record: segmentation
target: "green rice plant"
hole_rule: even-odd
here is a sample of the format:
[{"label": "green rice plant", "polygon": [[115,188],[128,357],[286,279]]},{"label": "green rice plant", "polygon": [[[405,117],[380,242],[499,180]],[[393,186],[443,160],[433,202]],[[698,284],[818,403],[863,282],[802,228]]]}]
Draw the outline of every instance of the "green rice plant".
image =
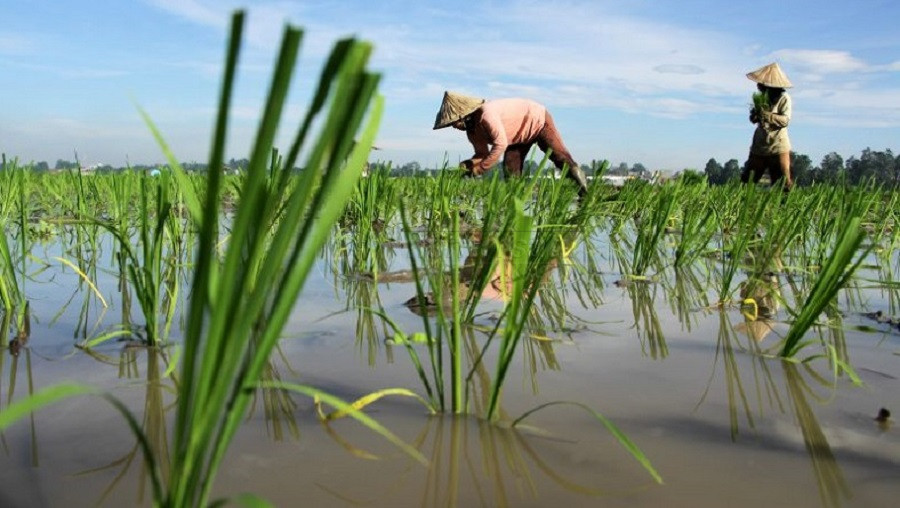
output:
[{"label": "green rice plant", "polygon": [[118,251],[124,258],[126,269],[145,319],[145,340],[149,345],[157,346],[166,340],[159,328],[160,301],[163,282],[164,259],[168,259],[165,248],[166,242],[166,224],[173,219],[171,215],[173,204],[170,194],[169,174],[165,172],[154,178],[145,173],[140,181],[138,214],[139,218],[137,247],[132,246],[132,239],[127,236],[128,229],[120,230],[111,223],[103,221],[97,221],[115,236],[118,242]]},{"label": "green rice plant", "polygon": [[673,264],[676,268],[690,265],[707,249],[715,232],[714,213],[709,201],[703,197],[707,187],[685,185],[679,198],[680,206],[680,226],[679,239],[675,250]]},{"label": "green rice plant", "polygon": [[387,170],[383,168],[375,168],[364,178],[360,179],[352,200],[341,220],[342,223],[346,222],[352,238],[352,253],[354,260],[351,265],[360,272],[370,273],[377,280],[378,274],[386,264],[383,249],[378,247],[387,240],[386,231],[396,212],[395,206],[397,202],[397,189]]},{"label": "green rice plant", "polygon": [[749,286],[744,289],[749,293],[754,293],[754,285],[765,273],[778,272],[784,270],[784,263],[785,253],[789,252],[802,236],[802,232],[805,227],[804,221],[796,219],[802,215],[802,207],[804,203],[798,200],[799,193],[793,192],[783,199],[780,208],[767,215],[759,238],[748,246],[749,267],[748,271],[751,275],[746,282]]},{"label": "green rice plant", "polygon": [[[400,217],[409,252],[411,269],[416,289],[416,303],[421,312],[430,369],[430,378],[416,350],[409,341],[403,341],[425,390],[431,408],[436,411],[445,411],[443,340],[446,323],[443,294],[444,282],[443,265],[441,255],[431,256],[432,264],[431,270],[425,270],[425,277],[433,291],[433,300],[436,304],[436,312],[439,320],[434,329],[428,316],[425,285],[420,274],[417,259],[424,259],[422,252],[414,241],[404,205],[400,203]],[[450,404],[453,412],[461,412],[463,408],[461,400],[456,398],[457,391],[456,387],[462,383],[461,373],[454,370],[454,374],[451,378],[451,389],[454,397]],[[454,308],[458,308],[459,296],[457,286],[450,282],[449,297],[454,303],[450,303]],[[458,347],[451,346],[454,355],[458,353]],[[396,333],[403,334],[398,327],[394,326]],[[451,358],[451,364],[456,365],[456,358]]]},{"label": "green rice plant", "polygon": [[659,255],[659,244],[663,234],[669,225],[678,196],[679,186],[663,186],[653,197],[651,203],[643,202],[644,207],[635,217],[635,238],[630,276],[643,277],[652,264],[658,263]]},{"label": "green rice plant", "polygon": [[[209,186],[202,202],[197,195],[184,198],[190,212],[201,224],[182,358],[181,378],[168,483],[164,483],[159,463],[134,417],[121,403],[107,394],[106,398],[120,410],[139,439],[150,474],[154,503],[163,506],[203,506],[209,503],[214,480],[236,430],[246,414],[254,390],[260,386],[263,371],[315,259],[353,191],[374,138],[383,108],[383,100],[375,95],[378,77],[365,69],[372,46],[352,39],[338,42],[324,67],[314,99],[284,166],[272,178],[278,183],[268,186],[266,168],[294,69],[302,32],[290,26],[285,28],[282,47],[257,135],[224,258],[218,258],[218,210],[228,114],[243,24],[243,12],[234,15],[210,163]],[[61,398],[95,391],[83,386],[67,384],[46,389],[0,414],[0,430],[29,412]],[[290,389],[315,397],[348,413],[421,460],[419,454],[368,417],[340,400],[307,386],[269,383],[267,389]],[[321,132],[309,152],[306,167],[298,176],[293,174],[293,155],[303,148],[306,133],[313,120],[321,120]],[[358,143],[353,142],[367,112],[369,117]],[[274,210],[281,208],[287,220],[278,220]],[[151,124],[155,137],[162,138]]]},{"label": "green rice plant", "polygon": [[12,316],[15,308],[20,305],[23,298],[18,282],[18,277],[13,259],[11,253],[7,238],[5,221],[0,221],[0,255],[0,302],[3,306],[5,316]]},{"label": "green rice plant", "polygon": [[18,160],[15,158],[11,160],[6,160],[6,154],[2,153],[2,166],[0,172],[0,222],[5,222],[9,220],[15,211],[17,201],[11,198],[16,195],[18,186],[20,182]]},{"label": "green rice plant", "polygon": [[533,242],[532,237],[534,219],[524,213],[524,202],[518,199],[514,203],[514,213],[512,223],[512,236],[508,259],[501,259],[500,267],[510,266],[508,276],[505,268],[501,269],[501,285],[510,288],[507,303],[504,310],[504,327],[501,333],[495,373],[490,393],[491,395],[486,417],[491,420],[496,418],[501,390],[524,330],[525,325],[540,286],[543,282],[550,261],[555,258],[557,243],[550,229],[538,229]]},{"label": "green rice plant", "polygon": [[760,225],[767,209],[773,206],[775,201],[781,197],[780,193],[752,186],[745,186],[739,189],[738,199],[733,201],[735,208],[733,216],[721,207],[717,209],[721,231],[721,253],[723,257],[718,280],[719,306],[730,303],[733,290],[735,277],[740,269],[745,263],[745,257],[752,242],[757,239]]},{"label": "green rice plant", "polygon": [[[7,178],[5,191],[10,197],[8,205],[10,209],[9,220],[13,220],[18,232],[18,242],[10,245],[7,235],[7,219],[0,220],[0,270],[0,303],[5,313],[14,315],[17,332],[21,335],[26,323],[28,308],[25,289],[27,257],[30,250],[29,224],[30,206],[28,186],[29,176],[27,170],[17,166],[14,160],[9,163],[4,162],[5,170],[3,175]],[[11,213],[15,204],[15,216]]]},{"label": "green rice plant", "polygon": [[854,186],[819,187],[810,202],[805,208],[813,213],[803,213],[811,222],[810,228],[804,237],[805,246],[801,255],[801,264],[807,268],[816,269],[824,263],[832,247],[843,232],[843,228],[851,217],[859,217],[862,221],[880,198],[880,190],[870,185]]},{"label": "green rice plant", "polygon": [[[480,267],[474,270],[474,280],[467,290],[472,302],[477,302],[486,282],[499,272],[499,286],[506,289],[504,309],[484,344],[480,346],[464,339],[463,320],[458,318],[460,306],[459,290],[458,221],[452,216],[447,237],[449,274],[443,274],[445,264],[432,262],[426,268],[424,277],[419,276],[419,259],[444,259],[434,255],[425,257],[414,243],[405,208],[401,207],[401,217],[410,251],[410,262],[416,285],[416,298],[421,308],[426,304],[425,281],[435,296],[437,320],[435,324],[423,313],[424,342],[429,358],[424,362],[410,339],[391,321],[399,340],[407,349],[433,408],[444,412],[445,391],[451,394],[451,412],[468,412],[469,404],[481,406],[479,397],[469,398],[475,378],[490,387],[484,393],[484,418],[493,422],[501,416],[500,397],[507,375],[534,314],[534,305],[552,262],[560,257],[561,244],[560,237],[579,228],[584,223],[572,222],[574,217],[587,222],[589,215],[570,212],[571,196],[561,188],[546,187],[535,192],[537,181],[518,181],[499,186],[496,179],[490,182],[490,204],[486,204],[481,241],[475,249],[476,263],[481,262]],[[644,456],[623,434],[601,415],[590,410],[656,479],[660,479]],[[483,363],[486,354],[497,337],[496,366],[491,377]],[[444,348],[450,351],[450,385],[446,391],[444,382],[445,369]],[[460,379],[463,348],[471,359],[468,374]],[[535,366],[537,357],[533,352],[529,358],[526,346],[525,363]],[[437,205],[437,214],[448,208],[445,199]],[[459,403],[460,389],[465,389],[465,399]],[[450,290],[438,288],[446,279]],[[526,202],[536,216],[526,213]],[[449,301],[448,310],[444,309],[443,300]],[[538,406],[534,411],[556,404]],[[451,294],[440,297],[442,291]]]},{"label": "green rice plant", "polygon": [[833,300],[839,290],[847,284],[856,269],[862,262],[869,250],[864,251],[854,263],[853,258],[861,243],[865,233],[860,228],[860,219],[857,215],[849,218],[842,228],[843,232],[830,256],[823,265],[813,286],[799,311],[796,315],[790,329],[784,339],[784,343],[780,352],[780,356],[789,358],[793,357],[810,342],[802,340],[807,331],[815,322],[818,317],[829,303]]}]

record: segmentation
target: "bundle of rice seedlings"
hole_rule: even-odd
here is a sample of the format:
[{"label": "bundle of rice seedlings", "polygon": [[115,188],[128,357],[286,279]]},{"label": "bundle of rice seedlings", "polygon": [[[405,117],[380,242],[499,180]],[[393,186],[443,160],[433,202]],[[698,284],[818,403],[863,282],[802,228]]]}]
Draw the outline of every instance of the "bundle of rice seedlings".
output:
[{"label": "bundle of rice seedlings", "polygon": [[752,102],[751,113],[754,113],[758,115],[765,111],[769,111],[771,107],[769,100],[768,93],[760,91],[753,94],[752,97]]}]

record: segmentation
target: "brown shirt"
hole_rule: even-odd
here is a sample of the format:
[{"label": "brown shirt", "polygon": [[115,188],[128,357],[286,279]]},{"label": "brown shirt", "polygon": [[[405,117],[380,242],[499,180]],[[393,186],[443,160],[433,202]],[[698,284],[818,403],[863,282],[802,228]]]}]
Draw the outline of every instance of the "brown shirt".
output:
[{"label": "brown shirt", "polygon": [[791,146],[787,130],[791,117],[792,110],[790,97],[787,92],[783,92],[780,97],[768,112],[763,112],[755,130],[750,151],[752,154],[764,156],[790,152]]}]

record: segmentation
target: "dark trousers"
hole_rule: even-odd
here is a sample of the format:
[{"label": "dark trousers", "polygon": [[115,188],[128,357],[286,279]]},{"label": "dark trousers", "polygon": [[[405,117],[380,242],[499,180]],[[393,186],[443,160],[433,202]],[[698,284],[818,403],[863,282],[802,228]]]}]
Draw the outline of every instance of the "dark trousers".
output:
[{"label": "dark trousers", "polygon": [[747,161],[744,166],[741,176],[741,181],[745,183],[749,182],[752,176],[753,183],[758,183],[764,174],[768,173],[771,181],[774,185],[780,178],[785,189],[789,191],[793,184],[790,167],[790,152],[783,153],[765,156],[751,153]]},{"label": "dark trousers", "polygon": [[546,153],[548,149],[552,150],[549,158],[556,168],[563,170],[567,166],[566,177],[574,181],[579,187],[579,192],[583,193],[588,186],[584,174],[564,144],[551,115],[547,112],[544,126],[535,139],[528,142],[508,146],[504,155],[504,167],[507,175],[516,176],[521,175],[524,162],[532,146],[536,143],[542,152]]}]

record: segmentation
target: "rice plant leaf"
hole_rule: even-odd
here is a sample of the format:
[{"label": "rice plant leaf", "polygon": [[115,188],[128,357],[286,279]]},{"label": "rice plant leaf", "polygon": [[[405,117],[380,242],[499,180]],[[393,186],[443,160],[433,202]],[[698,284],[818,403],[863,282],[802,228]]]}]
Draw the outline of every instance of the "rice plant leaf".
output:
[{"label": "rice plant leaf", "polygon": [[59,257],[52,258],[68,266],[74,270],[88,285],[101,302],[104,308],[108,308],[108,304],[96,286],[85,273],[69,260]]},{"label": "rice plant leaf", "polygon": [[434,412],[430,405],[422,397],[408,389],[402,388],[386,388],[368,394],[356,400],[349,404],[349,410],[339,409],[324,415],[324,420],[336,420],[348,416],[350,411],[360,411],[369,405],[387,396],[402,396],[414,398],[422,403],[429,411],[429,413],[434,414]]},{"label": "rice plant leaf", "polygon": [[275,505],[261,497],[251,493],[242,493],[235,497],[234,499],[236,503],[247,508],[275,508]]},{"label": "rice plant leaf", "polygon": [[0,412],[0,430],[4,430],[20,419],[53,403],[79,395],[96,394],[97,390],[89,386],[72,383],[62,383],[42,389],[25,398],[16,401],[10,404]]},{"label": "rice plant leaf", "polygon": [[839,290],[845,285],[871,248],[865,250],[853,264],[852,258],[860,245],[865,235],[860,226],[860,216],[852,216],[846,223],[834,249],[824,264],[798,315],[784,339],[784,344],[780,353],[782,357],[792,357],[803,347],[802,338],[828,304],[833,300]]},{"label": "rice plant leaf", "polygon": [[510,424],[513,428],[523,420],[535,413],[548,407],[559,405],[570,405],[581,408],[593,416],[604,425],[607,429],[619,442],[644,468],[654,479],[659,485],[664,483],[662,478],[652,465],[649,460],[641,450],[615,424],[600,413],[582,403],[571,401],[556,401],[543,404],[525,412]]},{"label": "rice plant leaf", "polygon": [[319,389],[306,385],[282,382],[264,382],[259,384],[260,388],[275,389],[284,389],[303,394],[309,397],[318,399],[347,414],[392,443],[423,465],[428,465],[428,460],[417,450],[402,440],[379,423],[364,413],[355,409],[349,404],[341,399]]},{"label": "rice plant leaf", "polygon": [[179,345],[175,345],[171,356],[168,360],[167,367],[162,375],[163,378],[167,378],[171,377],[178,365],[182,354],[183,348]]},{"label": "rice plant leaf", "polygon": [[95,337],[89,340],[83,342],[78,346],[84,349],[90,349],[110,340],[119,337],[127,337],[132,335],[132,330],[115,330]]}]

